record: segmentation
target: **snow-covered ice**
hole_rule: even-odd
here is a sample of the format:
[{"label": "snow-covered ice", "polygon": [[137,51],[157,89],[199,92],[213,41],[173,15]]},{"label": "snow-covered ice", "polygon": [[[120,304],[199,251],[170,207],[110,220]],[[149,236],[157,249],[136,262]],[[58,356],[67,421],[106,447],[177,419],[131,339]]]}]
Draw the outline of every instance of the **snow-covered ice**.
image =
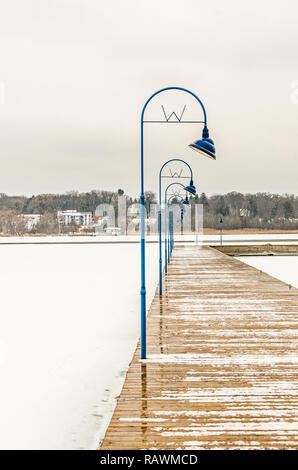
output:
[{"label": "snow-covered ice", "polygon": [[237,259],[265,272],[272,276],[297,288],[298,288],[298,256],[244,256],[240,257],[237,257]]},{"label": "snow-covered ice", "polygon": [[[112,413],[115,399],[120,390],[139,335],[140,246],[136,244],[85,244],[86,237],[78,239],[79,244],[0,245],[1,265],[0,366],[1,377],[0,400],[0,449],[61,449],[96,448]],[[281,256],[259,257],[241,257],[240,259],[298,288],[298,257]],[[158,244],[147,244],[147,280],[148,308],[154,293],[158,275]],[[61,237],[47,237],[36,240],[28,237],[27,241],[60,241]],[[10,241],[24,241],[25,238],[10,237]],[[62,237],[68,241],[77,241],[72,237]],[[190,356],[184,359],[191,361],[199,359]],[[150,361],[161,360],[152,356]]]},{"label": "snow-covered ice", "polygon": [[[113,410],[115,396],[120,392],[126,371],[139,337],[140,246],[136,244],[128,245],[0,245],[1,272],[0,359],[1,382],[0,395],[0,449],[63,449],[96,448]],[[157,245],[148,244],[147,249],[147,278],[148,308],[154,293],[158,272]]]}]

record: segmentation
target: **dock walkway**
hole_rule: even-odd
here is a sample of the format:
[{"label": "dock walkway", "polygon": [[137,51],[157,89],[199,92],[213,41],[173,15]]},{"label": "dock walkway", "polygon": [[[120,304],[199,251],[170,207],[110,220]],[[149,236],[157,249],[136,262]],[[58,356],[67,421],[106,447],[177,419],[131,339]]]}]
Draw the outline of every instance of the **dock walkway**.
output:
[{"label": "dock walkway", "polygon": [[148,314],[147,331],[148,360],[140,362],[140,345],[138,344],[112,418],[100,449],[298,449],[298,372],[297,368],[298,320],[298,290],[213,248],[190,246],[177,246],[174,251],[168,274],[164,282],[165,292],[161,299],[156,292]]}]

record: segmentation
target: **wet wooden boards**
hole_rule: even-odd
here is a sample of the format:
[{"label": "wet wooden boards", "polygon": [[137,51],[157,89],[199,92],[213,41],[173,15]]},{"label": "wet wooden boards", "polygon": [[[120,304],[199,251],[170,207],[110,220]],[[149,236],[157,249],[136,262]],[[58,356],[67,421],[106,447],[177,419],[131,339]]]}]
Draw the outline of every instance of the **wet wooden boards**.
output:
[{"label": "wet wooden boards", "polygon": [[298,445],[298,372],[297,368],[298,320],[298,290],[212,248],[191,246],[175,247],[168,273],[164,280],[164,295],[160,298],[157,292],[148,313],[147,332],[148,360],[140,361],[140,348],[138,344],[112,418],[100,449],[296,449]]}]

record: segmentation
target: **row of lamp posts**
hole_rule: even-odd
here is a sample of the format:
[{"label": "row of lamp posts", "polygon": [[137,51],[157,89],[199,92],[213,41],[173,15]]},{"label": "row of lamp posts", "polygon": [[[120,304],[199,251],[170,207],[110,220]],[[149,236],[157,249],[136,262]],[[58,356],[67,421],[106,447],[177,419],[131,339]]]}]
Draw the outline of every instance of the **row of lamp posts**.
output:
[{"label": "row of lamp posts", "polygon": [[[166,239],[166,229],[165,232],[165,245],[167,242],[168,248],[168,259],[167,263],[170,263],[170,258],[171,260],[172,253],[174,246],[174,224],[173,213],[170,209],[170,205],[171,199],[176,198],[174,199],[179,198],[181,203],[187,205],[191,204],[190,203],[188,197],[186,192],[186,194],[185,198],[179,195],[175,195],[171,196],[167,201],[165,198],[165,205],[167,206],[168,210],[168,236]],[[182,224],[184,211],[183,206],[181,206],[180,213],[180,220]],[[166,219],[165,221],[165,229],[166,227]],[[180,184],[178,183],[172,183],[175,184]],[[182,185],[184,189],[186,188]]]},{"label": "row of lamp posts", "polygon": [[[146,109],[150,101],[157,95],[170,90],[174,90],[184,92],[192,96],[201,106],[203,113],[204,121],[186,121],[178,120],[177,123],[199,123],[203,124],[202,138],[189,145],[189,147],[205,156],[215,160],[215,149],[213,140],[209,138],[209,131],[207,125],[207,116],[205,108],[199,97],[188,89],[180,87],[167,87],[154,92],[145,103],[142,110],[141,117],[141,188],[140,203],[141,209],[140,211],[141,219],[141,288],[140,292],[141,298],[141,359],[146,359],[146,294],[145,271],[145,206],[144,183],[144,124],[155,122],[169,122],[169,120],[163,121],[146,121],[144,118]],[[196,190],[193,184],[192,170],[186,162],[180,159],[172,159],[165,163],[160,170],[159,187],[159,292],[162,296],[162,248],[161,225],[161,173],[165,165],[174,160],[181,161],[187,165],[191,173],[190,185],[185,187],[181,184],[185,190],[191,194],[195,194]],[[168,260],[168,248],[165,248],[165,273]],[[166,213],[167,195],[167,191],[168,187],[165,192],[165,211]],[[170,250],[173,250],[173,234],[172,232]],[[167,246],[166,239],[165,246]]]}]

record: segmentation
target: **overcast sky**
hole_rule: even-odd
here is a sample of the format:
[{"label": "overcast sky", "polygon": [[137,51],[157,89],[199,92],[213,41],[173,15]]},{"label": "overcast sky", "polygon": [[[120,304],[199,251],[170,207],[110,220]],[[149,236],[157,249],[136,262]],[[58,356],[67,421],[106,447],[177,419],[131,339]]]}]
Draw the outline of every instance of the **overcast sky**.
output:
[{"label": "overcast sky", "polygon": [[[298,4],[296,0],[252,0],[248,1],[230,0],[149,0],[0,0],[0,82],[5,83],[5,102],[0,107],[0,192],[28,195],[47,192],[60,192],[75,189],[80,191],[123,188],[126,192],[135,195],[139,193],[140,132],[140,113],[145,100],[157,89],[168,86],[188,87],[201,98],[206,107],[210,133],[216,144],[217,161],[202,157],[186,146],[201,135],[201,125],[148,124],[145,133],[145,153],[146,189],[156,190],[158,170],[163,162],[172,157],[185,158],[194,169],[196,186],[207,194],[232,191],[251,192],[262,191],[298,193],[298,105],[291,102],[292,82],[298,79]],[[186,103],[185,119],[202,119],[202,113],[196,102],[181,92],[171,92],[156,99],[148,109],[147,117],[162,119],[161,103],[168,112],[180,112]]]}]

